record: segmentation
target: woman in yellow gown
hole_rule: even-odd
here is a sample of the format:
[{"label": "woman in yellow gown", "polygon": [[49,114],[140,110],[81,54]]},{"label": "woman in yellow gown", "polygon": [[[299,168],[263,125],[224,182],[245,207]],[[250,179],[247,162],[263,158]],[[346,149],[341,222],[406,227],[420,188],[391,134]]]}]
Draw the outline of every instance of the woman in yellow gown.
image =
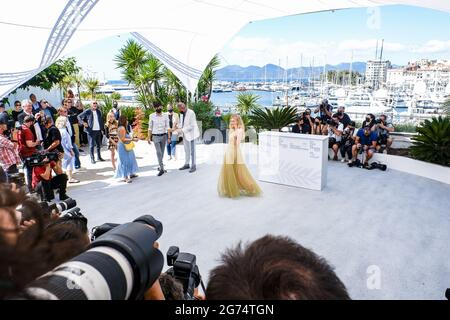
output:
[{"label": "woman in yellow gown", "polygon": [[252,196],[259,196],[262,192],[257,183],[253,178],[246,165],[240,149],[240,144],[245,136],[245,130],[242,119],[239,115],[232,115],[230,119],[229,134],[229,140],[227,149],[224,156],[224,162],[221,171],[218,183],[218,192],[220,196],[235,198],[241,195]]}]

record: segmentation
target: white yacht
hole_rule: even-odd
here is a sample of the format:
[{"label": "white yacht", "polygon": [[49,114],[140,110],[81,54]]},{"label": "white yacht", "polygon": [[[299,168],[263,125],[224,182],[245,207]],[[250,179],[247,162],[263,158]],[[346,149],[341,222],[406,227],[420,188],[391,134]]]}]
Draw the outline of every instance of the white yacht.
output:
[{"label": "white yacht", "polygon": [[351,113],[375,113],[373,114],[388,112],[393,109],[380,101],[373,98],[372,94],[366,91],[354,91],[350,92],[344,102],[344,105],[346,109],[346,112]]}]

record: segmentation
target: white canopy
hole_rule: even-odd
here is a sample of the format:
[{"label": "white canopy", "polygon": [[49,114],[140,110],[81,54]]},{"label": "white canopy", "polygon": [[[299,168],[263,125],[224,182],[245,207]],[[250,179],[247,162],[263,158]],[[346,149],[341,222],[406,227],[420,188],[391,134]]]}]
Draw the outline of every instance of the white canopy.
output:
[{"label": "white canopy", "polygon": [[133,0],[38,0],[1,1],[0,10],[0,32],[2,43],[6,46],[1,49],[0,70],[0,97],[4,96],[64,55],[87,44],[103,38],[129,32],[176,74],[190,91],[194,91],[200,76],[211,58],[245,25],[252,21],[284,16],[337,9],[395,4],[417,5],[450,12],[450,0],[304,0],[300,1],[284,0],[167,0],[163,1]]}]

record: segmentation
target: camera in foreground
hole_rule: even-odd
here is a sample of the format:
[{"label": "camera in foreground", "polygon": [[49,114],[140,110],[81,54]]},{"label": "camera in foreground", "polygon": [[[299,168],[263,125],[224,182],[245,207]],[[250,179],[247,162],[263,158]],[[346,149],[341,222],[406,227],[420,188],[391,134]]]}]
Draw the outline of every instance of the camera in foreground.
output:
[{"label": "camera in foreground", "polygon": [[179,248],[175,246],[171,246],[168,250],[166,255],[167,261],[168,266],[172,266],[165,272],[178,280],[182,284],[185,300],[194,300],[194,290],[201,284],[204,292],[206,292],[204,285],[202,281],[199,269],[196,263],[196,256],[193,254],[184,252],[180,252]]},{"label": "camera in foreground", "polygon": [[25,159],[25,165],[27,165],[31,167],[39,166],[43,166],[48,163],[52,161],[58,162],[59,158],[59,154],[56,152],[47,152],[45,153],[37,153]]},{"label": "camera in foreground", "polygon": [[81,300],[138,300],[143,298],[144,294],[159,277],[164,263],[164,258],[161,252],[152,245],[161,236],[163,228],[161,222],[149,215],[144,215],[131,222],[113,228],[97,238],[86,252],[59,266],[47,274],[39,278],[28,286],[27,294],[38,299]]}]

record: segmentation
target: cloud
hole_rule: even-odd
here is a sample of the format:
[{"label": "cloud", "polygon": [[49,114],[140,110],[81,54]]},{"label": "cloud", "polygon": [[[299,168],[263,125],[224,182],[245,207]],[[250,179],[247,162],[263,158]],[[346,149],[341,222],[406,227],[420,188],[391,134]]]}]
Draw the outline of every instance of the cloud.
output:
[{"label": "cloud", "polygon": [[426,54],[441,53],[449,52],[450,50],[450,41],[432,40],[430,40],[421,46],[414,48],[412,51],[416,53]]},{"label": "cloud", "polygon": [[[375,39],[369,39],[367,40],[346,40],[342,41],[339,45],[339,49],[344,51],[346,50],[350,50],[365,51],[370,50],[374,51],[376,48],[378,42],[378,48],[380,51],[381,45],[381,41],[378,41]],[[406,45],[400,43],[390,42],[384,42],[383,44],[384,50],[393,52],[397,52],[402,51],[407,49]]]}]

